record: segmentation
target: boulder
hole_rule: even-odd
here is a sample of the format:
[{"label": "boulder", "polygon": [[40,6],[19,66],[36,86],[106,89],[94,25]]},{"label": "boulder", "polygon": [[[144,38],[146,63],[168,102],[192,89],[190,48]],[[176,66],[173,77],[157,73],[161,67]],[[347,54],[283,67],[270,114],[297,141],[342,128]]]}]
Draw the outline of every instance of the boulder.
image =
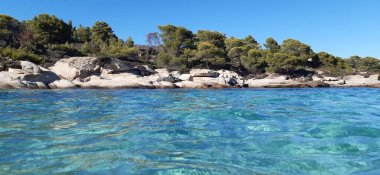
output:
[{"label": "boulder", "polygon": [[50,67],[49,69],[56,74],[61,77],[68,80],[73,80],[77,78],[83,79],[92,75],[99,75],[100,73],[99,59],[95,57],[70,57],[72,58],[62,59],[56,62],[54,66]]},{"label": "boulder", "polygon": [[203,89],[208,88],[208,86],[204,84],[196,82],[190,81],[180,81],[182,82],[178,82],[174,84],[180,88],[188,88],[199,89]]},{"label": "boulder", "polygon": [[[378,79],[378,74],[374,74],[376,75],[368,75],[367,77],[362,75],[352,75],[344,76],[342,81],[345,81],[344,86],[353,87],[371,86],[374,85],[379,84],[380,82]],[[329,83],[331,82],[326,82]],[[340,85],[339,83],[338,85]]]},{"label": "boulder", "polygon": [[28,61],[20,61],[21,68],[25,74],[31,74],[35,75],[40,73],[41,71],[41,69],[35,64]]},{"label": "boulder", "polygon": [[193,82],[200,83],[205,85],[212,86],[218,84],[223,85],[227,85],[226,80],[224,78],[220,77],[216,78],[208,77],[193,77]]},{"label": "boulder", "polygon": [[259,88],[272,87],[276,88],[281,87],[293,87],[298,86],[301,84],[300,82],[289,79],[287,79],[286,76],[274,75],[269,75],[267,78],[263,79],[249,79],[245,82],[246,86],[251,87]]},{"label": "boulder", "polygon": [[18,74],[24,74],[25,72],[21,69],[9,68],[8,71],[9,73]]},{"label": "boulder", "polygon": [[9,88],[13,89],[15,88],[17,89],[22,88],[26,88],[26,86],[25,84],[21,82],[21,79],[22,75],[9,72],[3,72],[5,71],[1,72],[0,73],[0,88],[4,88],[8,89]]},{"label": "boulder", "polygon": [[219,76],[219,73],[215,71],[207,69],[194,69],[190,70],[190,75],[193,77],[211,77],[215,78]]},{"label": "boulder", "polygon": [[48,69],[45,69],[34,64],[30,62],[25,61],[21,61],[21,63],[22,69],[17,69],[9,68],[9,72],[1,72],[0,74],[0,78],[1,86],[4,88],[22,88],[41,89],[45,89],[49,87],[46,85],[61,78],[52,72],[48,71],[44,71]]},{"label": "boulder", "polygon": [[170,75],[166,77],[162,77],[158,78],[157,82],[158,81],[164,81],[174,83],[178,81],[179,81],[179,79],[174,77],[174,76],[170,74]]},{"label": "boulder", "polygon": [[130,73],[124,73],[120,74],[111,74],[105,77],[101,76],[92,76],[87,78],[89,79],[85,82],[77,80],[73,81],[74,84],[79,87],[84,88],[105,88],[109,89],[124,88],[146,88],[150,89],[155,88],[153,84],[149,79],[141,77],[138,76]]},{"label": "boulder", "polygon": [[133,66],[125,62],[118,59],[110,58],[102,58],[100,61],[103,63],[102,68],[108,70],[109,73],[115,73],[131,71],[135,69]]},{"label": "boulder", "polygon": [[57,80],[49,84],[48,83],[49,88],[54,89],[69,89],[76,88],[75,84],[70,81],[62,79],[61,80]]},{"label": "boulder", "polygon": [[321,78],[315,75],[312,76],[312,81],[323,81],[323,78]]},{"label": "boulder", "polygon": [[53,82],[62,79],[54,73],[49,71],[42,71],[41,73],[37,74],[29,74],[25,75],[21,78],[23,81],[34,82],[41,82],[47,85]]},{"label": "boulder", "polygon": [[235,72],[227,70],[218,70],[217,72],[219,73],[219,77],[228,78],[233,78],[238,79],[242,78],[240,75]]},{"label": "boulder", "polygon": [[193,81],[193,77],[189,74],[181,74],[178,78],[179,80],[184,81]]},{"label": "boulder", "polygon": [[166,77],[170,75],[170,72],[166,69],[156,69],[154,70],[158,76],[162,77]]},{"label": "boulder", "polygon": [[235,86],[240,84],[239,83],[235,78],[228,78],[227,80],[227,84],[231,86]]},{"label": "boulder", "polygon": [[27,88],[32,89],[48,89],[48,87],[45,83],[41,82],[34,82],[26,81],[22,81],[26,86]]},{"label": "boulder", "polygon": [[335,77],[325,77],[324,76],[323,81],[339,81],[339,78]]}]

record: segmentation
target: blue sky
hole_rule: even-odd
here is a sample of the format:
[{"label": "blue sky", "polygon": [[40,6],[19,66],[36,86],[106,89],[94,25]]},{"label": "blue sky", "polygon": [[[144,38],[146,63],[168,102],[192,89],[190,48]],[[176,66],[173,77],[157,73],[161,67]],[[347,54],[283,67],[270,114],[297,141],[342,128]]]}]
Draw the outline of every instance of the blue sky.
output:
[{"label": "blue sky", "polygon": [[195,31],[201,29],[216,30],[227,34],[227,36],[243,37],[249,34],[253,35],[262,44],[267,37],[273,37],[280,42],[287,38],[297,39],[312,46],[314,51],[326,51],[338,56],[347,57],[352,55],[380,57],[380,0],[374,0],[191,0],[81,0],[0,0],[0,13],[10,15],[20,20],[30,19],[34,16],[41,13],[53,14],[65,20],[72,20],[74,25],[83,24],[91,27],[96,20],[104,20],[112,26],[116,34],[124,39],[131,35],[136,43],[145,44],[145,33],[157,31],[157,26],[168,24],[179,25]]}]

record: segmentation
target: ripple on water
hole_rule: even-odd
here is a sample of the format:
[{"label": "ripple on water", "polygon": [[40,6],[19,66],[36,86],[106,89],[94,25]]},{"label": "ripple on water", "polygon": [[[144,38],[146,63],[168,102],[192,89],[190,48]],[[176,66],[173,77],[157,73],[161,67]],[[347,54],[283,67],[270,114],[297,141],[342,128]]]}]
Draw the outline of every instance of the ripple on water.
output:
[{"label": "ripple on water", "polygon": [[215,90],[40,90],[0,90],[0,174],[170,174],[328,174],[380,174],[380,119],[379,110],[380,90],[363,88],[331,89],[237,89]]}]

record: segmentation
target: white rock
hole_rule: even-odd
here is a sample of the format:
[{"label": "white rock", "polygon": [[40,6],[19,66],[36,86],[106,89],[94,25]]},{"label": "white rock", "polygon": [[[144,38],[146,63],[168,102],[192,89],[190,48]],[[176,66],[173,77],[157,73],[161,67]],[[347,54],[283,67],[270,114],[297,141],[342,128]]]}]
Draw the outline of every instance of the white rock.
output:
[{"label": "white rock", "polygon": [[174,84],[180,88],[195,88],[193,89],[207,88],[207,86],[201,83],[190,81],[184,81],[180,82],[177,82]]},{"label": "white rock", "polygon": [[10,68],[8,70],[9,73],[20,74],[24,74],[24,71],[22,69],[18,69]]},{"label": "white rock", "polygon": [[221,77],[216,78],[206,77],[193,77],[193,82],[200,83],[206,85],[212,86],[217,84],[220,85],[227,85],[227,83],[225,79]]},{"label": "white rock", "polygon": [[312,80],[315,81],[322,81],[324,79],[322,78],[317,77],[319,76],[314,75],[313,77],[312,75]]},{"label": "white rock", "polygon": [[194,69],[190,70],[190,75],[193,77],[214,77],[214,78],[219,76],[219,73],[215,71],[207,69]]},{"label": "white rock", "polygon": [[35,64],[31,62],[27,61],[20,61],[21,66],[24,73],[27,74],[33,74],[35,75],[40,73],[41,71],[41,69]]},{"label": "white rock", "polygon": [[76,88],[75,84],[70,81],[62,79],[61,80],[57,80],[47,85],[52,89],[67,89]]},{"label": "white rock", "polygon": [[170,75],[170,72],[166,69],[155,69],[155,73],[156,71],[158,75],[162,77],[166,77]]},{"label": "white rock", "polygon": [[339,78],[335,77],[324,77],[323,80],[326,81],[339,81]]},{"label": "white rock", "polygon": [[193,77],[189,74],[182,74],[177,78],[180,79],[182,81],[193,81]]},{"label": "white rock", "polygon": [[85,78],[90,76],[96,74],[100,73],[100,68],[98,64],[98,58],[94,57],[70,57],[72,58],[62,59],[56,62],[55,65],[49,68],[50,70],[58,75],[63,78],[69,80],[73,80],[77,78]]}]

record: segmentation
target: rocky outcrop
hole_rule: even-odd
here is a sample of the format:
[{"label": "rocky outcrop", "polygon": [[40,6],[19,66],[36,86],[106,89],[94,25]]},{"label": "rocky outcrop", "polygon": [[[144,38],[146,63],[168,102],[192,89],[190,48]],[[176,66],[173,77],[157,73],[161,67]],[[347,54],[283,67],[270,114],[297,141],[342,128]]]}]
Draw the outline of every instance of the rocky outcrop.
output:
[{"label": "rocky outcrop", "polygon": [[119,60],[110,58],[80,57],[73,57],[58,61],[51,67],[47,69],[26,61],[21,61],[19,68],[8,68],[8,71],[4,71],[0,72],[0,88],[22,88],[41,89],[94,88],[107,88],[111,89],[116,88],[194,88],[200,89],[209,88],[238,88],[242,87],[259,88],[304,88],[308,87],[312,88],[321,87],[380,87],[379,75],[370,75],[366,76],[358,75],[353,75],[341,77],[324,77],[320,75],[316,76],[294,77],[276,74],[268,74],[257,76],[252,76],[242,77],[235,72],[226,70],[192,69],[189,73],[182,74],[177,71],[169,71],[165,69],[157,69],[153,70],[147,66],[137,65]]},{"label": "rocky outcrop", "polygon": [[211,77],[215,78],[219,76],[219,73],[215,71],[207,69],[193,69],[190,71],[190,75],[193,77]]},{"label": "rocky outcrop", "polygon": [[26,61],[21,61],[20,60],[21,68],[25,74],[31,74],[35,75],[41,73],[41,69],[39,68],[40,67],[30,62]]},{"label": "rocky outcrop", "polygon": [[380,85],[379,76],[379,74],[375,74],[373,75],[368,76],[358,75],[348,75],[341,78],[337,78],[333,81],[324,81],[327,83],[331,86],[334,87],[376,87]]},{"label": "rocky outcrop", "polygon": [[22,81],[21,83],[22,74],[19,74],[10,72],[6,72],[2,71],[4,72],[0,72],[0,88],[16,88],[14,89],[26,88],[26,86]]},{"label": "rocky outcrop", "polygon": [[33,63],[26,61],[21,61],[21,69],[17,69],[9,68],[9,71],[5,72],[7,71],[0,72],[0,83],[2,88],[23,88],[40,89],[44,89],[48,88],[48,84],[55,81],[61,79],[57,75],[52,72],[46,70],[41,68]]},{"label": "rocky outcrop", "polygon": [[203,89],[208,88],[208,86],[204,84],[198,82],[188,81],[183,81],[175,83],[176,86],[180,88],[186,88],[199,89]]},{"label": "rocky outcrop", "polygon": [[70,81],[62,79],[61,80],[57,80],[48,84],[48,87],[52,89],[71,89],[76,88],[76,85]]},{"label": "rocky outcrop", "polygon": [[80,79],[88,77],[92,75],[99,75],[100,73],[100,67],[99,65],[100,59],[95,57],[70,57],[72,58],[62,59],[55,63],[54,66],[53,66],[48,69],[64,79],[71,81],[77,78],[81,78]]}]

